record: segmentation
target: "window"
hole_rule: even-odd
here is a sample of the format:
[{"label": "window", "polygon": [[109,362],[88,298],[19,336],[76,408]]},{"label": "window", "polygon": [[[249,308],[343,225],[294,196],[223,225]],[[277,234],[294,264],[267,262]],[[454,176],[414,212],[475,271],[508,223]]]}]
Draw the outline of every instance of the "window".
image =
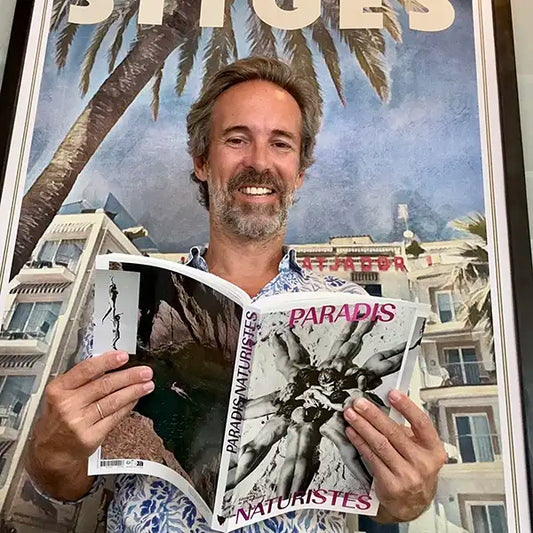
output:
[{"label": "window", "polygon": [[506,517],[504,504],[476,504],[474,505],[470,505],[470,510],[474,533],[507,533]]},{"label": "window", "polygon": [[441,323],[451,322],[457,320],[461,306],[461,302],[455,299],[455,298],[451,291],[442,291],[436,293],[436,300],[438,312]]},{"label": "window", "polygon": [[446,362],[446,368],[448,372],[451,385],[472,385],[481,383],[480,374],[480,363],[477,358],[475,348],[471,347],[461,347],[463,348],[445,349],[444,351]]},{"label": "window", "polygon": [[38,254],[37,261],[40,266],[63,266],[74,272],[80,257],[83,251],[85,240],[81,239],[78,240],[71,239],[67,240],[45,241]]},{"label": "window", "polygon": [[26,406],[31,396],[33,385],[35,380],[35,376],[9,376],[0,379],[0,426],[6,426],[18,430],[20,426]]},{"label": "window", "polygon": [[61,306],[61,302],[21,302],[16,305],[7,328],[7,332],[12,336],[18,333],[25,334],[20,337],[35,337],[39,338],[44,337],[51,331],[57,319]]},{"label": "window", "polygon": [[486,414],[480,414],[478,415],[461,415],[455,417],[458,440],[458,445],[461,457],[463,463],[480,462],[490,462],[494,461],[494,454],[489,423]]},{"label": "window", "polygon": [[370,296],[381,297],[382,297],[382,285],[378,284],[365,284],[367,285],[363,285],[363,287]]}]

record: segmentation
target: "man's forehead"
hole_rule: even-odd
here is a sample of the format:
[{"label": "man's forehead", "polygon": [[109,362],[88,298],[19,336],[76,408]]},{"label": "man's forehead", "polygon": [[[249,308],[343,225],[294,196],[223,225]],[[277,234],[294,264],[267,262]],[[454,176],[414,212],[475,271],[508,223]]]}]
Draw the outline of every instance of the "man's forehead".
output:
[{"label": "man's forehead", "polygon": [[267,127],[272,130],[291,131],[299,134],[301,129],[302,116],[300,108],[296,100],[288,91],[273,83],[262,80],[253,80],[239,83],[228,89],[217,98],[213,110],[213,127],[218,131],[241,126],[248,127],[258,126]]}]

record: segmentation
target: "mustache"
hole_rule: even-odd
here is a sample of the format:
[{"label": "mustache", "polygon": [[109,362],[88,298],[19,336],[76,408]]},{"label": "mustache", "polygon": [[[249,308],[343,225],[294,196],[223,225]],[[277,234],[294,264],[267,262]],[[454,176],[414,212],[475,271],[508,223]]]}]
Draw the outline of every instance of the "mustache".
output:
[{"label": "mustache", "polygon": [[263,187],[271,189],[278,193],[283,193],[287,191],[287,186],[284,181],[268,170],[260,172],[252,168],[240,173],[234,176],[229,180],[227,188],[229,192],[234,192],[244,186],[248,186]]}]

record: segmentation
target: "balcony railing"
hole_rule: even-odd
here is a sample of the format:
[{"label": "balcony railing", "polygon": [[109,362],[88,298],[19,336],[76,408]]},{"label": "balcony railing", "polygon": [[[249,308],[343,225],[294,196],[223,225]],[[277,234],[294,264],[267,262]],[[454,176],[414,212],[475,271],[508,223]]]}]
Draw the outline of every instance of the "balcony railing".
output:
[{"label": "balcony railing", "polygon": [[23,414],[25,405],[21,402],[18,402],[8,409],[4,408],[0,408],[0,427],[17,430],[19,429]]},{"label": "balcony railing", "polygon": [[450,443],[445,443],[445,448],[448,455],[448,464],[467,463],[482,463],[493,462],[501,456],[501,451],[500,436],[497,434],[463,434],[461,435],[453,435],[450,439]]},{"label": "balcony railing", "polygon": [[72,272],[75,272],[78,260],[73,258],[65,257],[61,257],[57,256],[54,261],[46,260],[42,260],[36,259],[28,261],[25,265],[27,268],[34,269],[41,269],[58,267],[62,267],[66,268]]},{"label": "balcony railing", "polygon": [[444,382],[443,386],[471,385],[490,384],[496,384],[496,375],[495,370],[486,370],[486,362],[476,361],[472,362],[460,362],[448,363],[441,365],[443,369],[443,378]]},{"label": "balcony railing", "polygon": [[39,325],[29,328],[26,326],[22,328],[18,328],[9,323],[11,313],[7,312],[4,316],[0,330],[0,341],[13,341],[20,345],[21,349],[24,345],[24,341],[38,341],[47,345],[50,343],[54,328],[58,315],[50,311],[48,311],[40,316],[41,321]]},{"label": "balcony railing", "polygon": [[427,369],[423,369],[424,377],[424,388],[452,387],[459,386],[470,386],[492,384],[496,384],[496,371],[492,369],[487,369],[489,362],[479,361],[471,362],[458,362],[441,364],[431,372]]},{"label": "balcony railing", "polygon": [[72,282],[75,278],[78,260],[73,258],[63,257],[58,256],[53,261],[49,260],[41,260],[35,259],[27,262],[17,275],[17,279],[22,283],[51,282]]}]

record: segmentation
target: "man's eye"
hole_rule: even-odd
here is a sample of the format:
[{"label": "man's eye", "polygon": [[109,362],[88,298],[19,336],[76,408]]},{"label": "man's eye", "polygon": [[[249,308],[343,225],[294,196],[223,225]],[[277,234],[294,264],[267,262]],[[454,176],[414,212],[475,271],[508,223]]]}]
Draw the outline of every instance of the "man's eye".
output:
[{"label": "man's eye", "polygon": [[291,149],[291,145],[285,142],[281,141],[278,141],[273,144],[278,148],[285,149]]},{"label": "man's eye", "polygon": [[244,143],[244,140],[240,138],[231,138],[227,140],[227,143],[233,145],[240,145]]}]

